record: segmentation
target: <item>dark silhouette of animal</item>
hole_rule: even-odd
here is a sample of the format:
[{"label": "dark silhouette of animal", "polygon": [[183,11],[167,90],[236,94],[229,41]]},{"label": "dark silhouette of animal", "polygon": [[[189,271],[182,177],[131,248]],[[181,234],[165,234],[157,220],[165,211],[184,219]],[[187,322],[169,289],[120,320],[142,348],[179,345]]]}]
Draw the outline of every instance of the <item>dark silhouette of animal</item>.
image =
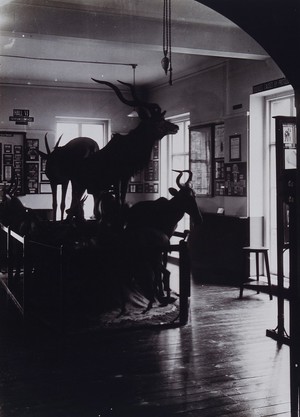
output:
[{"label": "dark silhouette of animal", "polygon": [[[15,195],[17,188],[17,178],[15,172],[13,171],[11,182],[8,188],[4,188],[2,198],[0,205],[0,221],[3,226],[7,227],[11,231],[15,232],[19,237],[30,236],[34,239],[39,233],[39,229],[38,225],[40,220],[36,214],[32,209],[25,207],[19,199]],[[14,278],[16,282],[19,279],[23,261],[23,244],[17,239],[5,239],[8,244],[7,248],[9,256],[9,262],[14,272]]]},{"label": "dark silhouette of animal", "polygon": [[[57,202],[57,185],[62,184],[62,191],[60,208],[61,212],[61,220],[63,220],[66,194],[68,185],[74,174],[84,159],[89,157],[93,153],[99,150],[98,144],[93,139],[85,137],[78,137],[73,139],[65,145],[59,148],[59,144],[62,136],[61,135],[52,152],[50,151],[46,133],[45,138],[46,153],[39,151],[40,155],[46,159],[46,168],[45,172],[50,182],[52,197],[53,219],[56,220]],[[77,202],[76,207],[80,207],[80,202],[82,195],[81,195]]]},{"label": "dark silhouette of animal", "polygon": [[[153,201],[146,201],[138,202],[129,209],[127,215],[127,220],[126,231],[131,233],[131,238],[138,246],[138,255],[136,262],[144,265],[144,276],[148,281],[143,284],[147,286],[149,302],[147,310],[151,308],[157,294],[162,300],[163,294],[163,282],[169,295],[168,281],[170,274],[165,265],[163,258],[163,252],[167,252],[169,245],[169,240],[173,234],[179,222],[185,213],[189,214],[195,226],[201,225],[202,221],[202,216],[197,204],[194,191],[191,187],[192,176],[192,172],[188,170],[178,171],[179,173],[176,180],[179,190],[170,187],[169,191],[173,197],[169,200],[163,197]],[[188,180],[183,185],[180,181],[182,176],[185,172],[189,174]],[[141,237],[141,236],[147,237],[148,244],[144,246],[147,252],[143,251],[143,241]],[[127,247],[131,247],[128,242]]]},{"label": "dark silhouette of animal", "polygon": [[[25,207],[18,197],[14,196],[17,188],[16,177],[14,174],[10,186],[4,190],[0,207],[0,223],[11,231],[15,232],[19,236],[13,235],[14,238],[8,239],[9,245],[9,263],[13,271],[14,283],[19,280],[24,261],[23,257],[24,251],[23,240],[20,238],[26,238],[27,242],[32,241],[42,244],[50,245],[54,247],[59,247],[62,245],[73,254],[73,264],[70,260],[71,265],[75,271],[75,262],[85,258],[85,254],[93,245],[94,225],[83,221],[78,222],[73,217],[71,211],[69,214],[69,220],[62,222],[51,222],[47,220],[43,220],[39,217],[34,209]],[[43,264],[43,257],[33,252],[34,262]],[[85,198],[80,201],[80,208],[77,208],[76,215],[78,210],[83,211],[83,206]],[[7,259],[5,259],[2,266],[6,268]]]},{"label": "dark silhouette of animal", "polygon": [[25,207],[19,199],[15,195],[18,186],[17,182],[17,178],[14,171],[13,172],[11,182],[8,188],[4,188],[2,198],[0,205],[0,221],[4,226],[8,227],[22,237],[29,234],[34,235],[37,230],[37,225],[40,220],[34,211],[30,208]]},{"label": "dark silhouette of animal", "polygon": [[176,134],[178,130],[178,126],[164,119],[165,111],[162,112],[160,107],[156,104],[152,103],[146,103],[139,100],[132,85],[123,83],[129,87],[133,96],[133,100],[127,100],[122,94],[119,88],[110,82],[94,80],[98,83],[106,85],[113,89],[119,99],[125,104],[137,108],[140,121],[139,125],[126,135],[114,134],[108,144],[100,150],[84,159],[78,170],[77,169],[72,178],[72,188],[73,190],[71,207],[77,204],[85,190],[94,196],[94,201],[99,202],[103,193],[112,187],[118,202],[124,205],[129,180],[136,172],[146,167],[150,159],[154,143],[169,134]]},{"label": "dark silhouette of animal", "polygon": [[[127,216],[127,227],[133,228],[150,227],[159,230],[164,233],[170,238],[176,229],[178,223],[182,218],[185,213],[189,214],[196,226],[202,223],[202,216],[197,204],[195,197],[195,193],[191,186],[192,176],[192,172],[188,170],[179,171],[177,170],[173,170],[179,173],[176,179],[176,183],[179,189],[179,191],[172,187],[168,190],[173,197],[169,200],[163,197],[152,201],[142,201],[135,204],[129,209]],[[181,184],[180,180],[184,172],[189,174],[188,180],[185,183]]]}]

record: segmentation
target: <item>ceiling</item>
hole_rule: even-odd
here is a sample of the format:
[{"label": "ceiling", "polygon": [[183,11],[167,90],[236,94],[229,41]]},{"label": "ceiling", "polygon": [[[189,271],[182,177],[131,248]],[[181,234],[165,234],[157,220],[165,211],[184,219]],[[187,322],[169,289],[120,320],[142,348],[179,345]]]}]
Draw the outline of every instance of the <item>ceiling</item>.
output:
[{"label": "ceiling", "polygon": [[[0,84],[6,84],[93,87],[92,77],[113,82],[119,79],[126,82],[133,82],[133,66],[137,65],[135,75],[136,85],[153,86],[164,85],[169,81],[161,66],[163,56],[162,43],[162,26],[163,0],[29,0],[25,1],[10,0],[0,0]],[[179,79],[216,65],[228,59],[239,59],[264,60],[269,56],[255,41],[226,18],[194,0],[171,0],[172,36],[172,62],[174,83]]]}]

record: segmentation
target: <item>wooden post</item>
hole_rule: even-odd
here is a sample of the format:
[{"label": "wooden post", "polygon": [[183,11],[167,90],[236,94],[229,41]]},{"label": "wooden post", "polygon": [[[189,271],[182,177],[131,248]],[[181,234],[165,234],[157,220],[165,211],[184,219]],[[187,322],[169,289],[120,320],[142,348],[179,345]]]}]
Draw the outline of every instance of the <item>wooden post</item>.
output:
[{"label": "wooden post", "polygon": [[180,280],[179,278],[180,302],[180,324],[183,325],[187,323],[189,314],[189,308],[190,286],[190,262],[189,255],[187,247],[187,243],[182,239],[179,243],[179,274]]},{"label": "wooden post", "polygon": [[298,202],[300,201],[300,150],[299,146],[300,142],[300,93],[299,88],[295,90],[295,98],[297,113],[296,121],[297,125],[297,160],[296,183],[292,185],[291,194],[294,199],[290,205],[290,291],[290,381],[291,403],[291,417],[299,417],[300,409],[300,328],[299,324],[300,310],[300,247],[299,243],[300,229],[300,224],[299,220],[300,212],[300,206]]}]

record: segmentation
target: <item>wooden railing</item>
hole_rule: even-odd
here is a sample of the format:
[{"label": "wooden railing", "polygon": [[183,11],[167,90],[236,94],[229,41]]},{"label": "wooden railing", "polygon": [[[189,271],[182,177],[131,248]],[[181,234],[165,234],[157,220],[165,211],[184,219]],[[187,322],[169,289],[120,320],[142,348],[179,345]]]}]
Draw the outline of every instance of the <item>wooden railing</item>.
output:
[{"label": "wooden railing", "polygon": [[[66,331],[66,324],[68,292],[68,274],[70,254],[70,249],[63,246],[54,246],[30,240],[17,234],[9,228],[0,224],[0,231],[6,238],[6,246],[5,251],[6,265],[2,265],[2,270],[6,268],[6,272],[1,274],[0,281],[9,298],[20,313],[25,321],[39,320],[60,332]],[[186,240],[189,232],[179,233],[175,232],[175,236],[183,238],[175,245],[170,245],[170,251],[179,251],[179,314],[177,320],[173,325],[183,325],[187,323],[189,314],[190,280],[190,263]]]}]

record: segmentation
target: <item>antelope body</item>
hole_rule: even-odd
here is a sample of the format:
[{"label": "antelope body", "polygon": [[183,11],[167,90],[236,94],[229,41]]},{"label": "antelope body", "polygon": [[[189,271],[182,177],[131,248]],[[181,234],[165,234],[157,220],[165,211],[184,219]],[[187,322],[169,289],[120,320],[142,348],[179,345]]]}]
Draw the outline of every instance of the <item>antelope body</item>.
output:
[{"label": "antelope body", "polygon": [[[72,140],[62,147],[59,147],[60,137],[52,152],[50,150],[47,139],[47,133],[45,136],[45,144],[47,153],[39,152],[46,160],[46,168],[45,172],[50,182],[52,197],[53,219],[56,220],[57,202],[57,185],[62,184],[62,192],[60,208],[61,212],[61,221],[63,218],[65,207],[65,201],[67,189],[69,182],[74,176],[76,171],[79,167],[84,159],[88,158],[93,153],[99,150],[98,144],[93,139],[86,137],[78,137]],[[75,207],[80,207],[80,198],[75,206],[72,211],[75,211]]]},{"label": "antelope body", "polygon": [[[197,205],[194,192],[191,187],[192,171],[176,171],[179,173],[176,180],[179,190],[170,187],[169,191],[173,197],[169,200],[165,198],[160,198],[153,201],[145,201],[139,202],[134,205],[128,210],[127,219],[126,231],[129,238],[126,244],[126,248],[129,248],[129,253],[126,255],[129,260],[132,252],[137,254],[133,268],[134,274],[138,274],[143,280],[143,284],[147,290],[149,301],[146,311],[150,309],[154,301],[155,296],[163,297],[163,282],[170,298],[169,278],[170,274],[165,265],[162,254],[168,251],[169,245],[169,240],[175,231],[177,224],[182,218],[185,213],[189,214],[196,227],[202,223],[202,215]],[[182,185],[180,180],[184,172],[189,174],[188,180]],[[135,269],[139,265],[139,271]]]},{"label": "antelope body", "polygon": [[99,202],[103,193],[113,187],[117,199],[120,204],[124,204],[129,180],[136,172],[146,167],[150,159],[152,150],[155,142],[161,140],[165,135],[178,133],[178,126],[164,119],[165,114],[157,104],[141,102],[136,96],[133,87],[129,84],[125,84],[130,87],[134,99],[130,101],[124,98],[118,87],[111,83],[104,81],[93,80],[99,83],[106,85],[113,89],[120,100],[126,104],[138,108],[140,122],[138,126],[126,135],[114,134],[111,139],[105,147],[85,158],[79,168],[74,174],[72,181],[73,190],[71,207],[77,205],[85,189],[94,196],[94,200]]},{"label": "antelope body", "polygon": [[[176,229],[178,223],[182,218],[185,213],[189,214],[196,226],[202,223],[202,215],[197,205],[194,192],[190,185],[192,178],[192,171],[177,171],[179,174],[176,180],[179,190],[171,187],[168,192],[174,197],[169,200],[163,197],[153,201],[144,201],[136,203],[130,208],[128,212],[127,227],[133,228],[146,227],[150,227],[159,230],[164,233],[170,238]],[[189,172],[189,177],[185,184],[179,183],[184,172]]]}]

